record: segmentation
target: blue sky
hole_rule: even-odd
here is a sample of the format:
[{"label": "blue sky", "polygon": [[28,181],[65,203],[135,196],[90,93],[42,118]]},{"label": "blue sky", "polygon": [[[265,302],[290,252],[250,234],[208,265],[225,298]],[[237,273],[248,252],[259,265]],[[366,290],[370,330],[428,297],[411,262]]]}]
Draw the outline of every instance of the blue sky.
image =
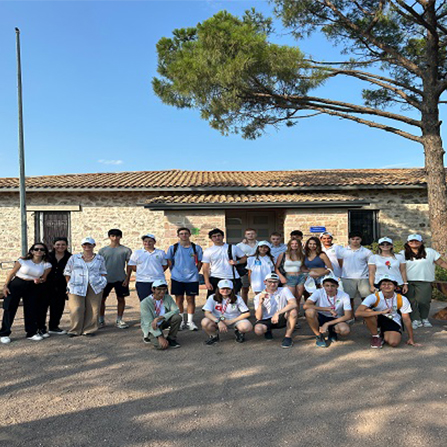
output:
[{"label": "blue sky", "polygon": [[[179,110],[165,105],[152,93],[151,80],[156,74],[157,58],[155,46],[160,37],[170,36],[173,29],[195,25],[224,8],[238,16],[251,6],[269,14],[271,6],[265,1],[164,1],[0,1],[0,177],[18,176],[16,63],[15,54],[15,26],[21,29],[26,165],[26,175],[178,169],[193,170],[261,170],[404,167],[423,166],[423,151],[420,145],[390,134],[360,125],[325,116],[304,120],[294,128],[269,129],[266,135],[254,141],[247,141],[236,135],[225,137],[209,127],[196,110]],[[320,59],[333,59],[339,53],[319,35],[298,45]],[[355,82],[337,81],[326,85],[321,91],[344,100],[358,99]],[[291,39],[277,24],[276,42],[291,43]]]}]

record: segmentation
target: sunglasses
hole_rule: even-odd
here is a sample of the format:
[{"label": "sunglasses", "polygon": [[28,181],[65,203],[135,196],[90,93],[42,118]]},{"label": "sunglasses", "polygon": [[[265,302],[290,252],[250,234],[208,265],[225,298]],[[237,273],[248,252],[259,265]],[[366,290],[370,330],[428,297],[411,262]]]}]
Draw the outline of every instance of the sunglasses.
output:
[{"label": "sunglasses", "polygon": [[43,248],[34,248],[33,251],[44,252],[45,252],[47,251]]}]

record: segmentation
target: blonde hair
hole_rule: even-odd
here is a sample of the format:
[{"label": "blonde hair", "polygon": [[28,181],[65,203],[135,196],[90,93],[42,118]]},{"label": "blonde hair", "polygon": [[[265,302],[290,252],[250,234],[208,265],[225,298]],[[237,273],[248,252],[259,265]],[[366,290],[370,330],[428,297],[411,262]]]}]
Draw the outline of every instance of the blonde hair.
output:
[{"label": "blonde hair", "polygon": [[[285,253],[286,259],[288,258],[290,260],[295,261],[299,261],[304,262],[304,253],[300,241],[296,239],[291,239],[287,244],[287,249]],[[295,242],[298,244],[298,248],[296,250],[291,247],[293,242]]]}]

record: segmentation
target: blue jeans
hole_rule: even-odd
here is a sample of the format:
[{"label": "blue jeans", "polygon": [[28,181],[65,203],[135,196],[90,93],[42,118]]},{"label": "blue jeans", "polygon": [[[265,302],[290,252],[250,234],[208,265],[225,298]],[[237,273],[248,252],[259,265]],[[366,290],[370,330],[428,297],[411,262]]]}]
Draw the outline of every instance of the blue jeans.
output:
[{"label": "blue jeans", "polygon": [[286,277],[287,281],[286,285],[290,287],[296,287],[294,286],[304,285],[304,282],[305,284],[307,278],[307,274],[305,273],[300,273],[302,274],[294,275],[286,274]]}]

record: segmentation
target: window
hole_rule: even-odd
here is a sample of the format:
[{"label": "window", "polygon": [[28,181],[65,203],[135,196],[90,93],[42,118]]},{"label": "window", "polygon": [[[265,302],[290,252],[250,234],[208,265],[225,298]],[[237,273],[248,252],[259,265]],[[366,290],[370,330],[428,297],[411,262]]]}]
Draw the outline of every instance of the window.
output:
[{"label": "window", "polygon": [[377,211],[361,210],[353,210],[349,212],[349,232],[359,232],[362,236],[362,245],[369,245],[376,241],[378,233],[377,216]]}]

